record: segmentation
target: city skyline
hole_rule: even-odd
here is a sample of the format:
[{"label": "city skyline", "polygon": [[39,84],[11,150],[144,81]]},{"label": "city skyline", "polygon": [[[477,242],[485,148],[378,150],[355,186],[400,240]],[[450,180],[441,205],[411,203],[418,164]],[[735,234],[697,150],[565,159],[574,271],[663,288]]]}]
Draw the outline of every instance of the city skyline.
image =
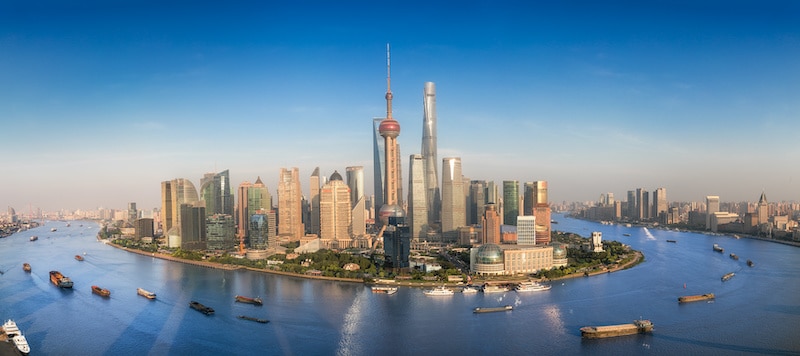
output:
[{"label": "city skyline", "polygon": [[[775,201],[800,199],[800,169],[789,160],[800,152],[793,139],[800,126],[796,83],[800,81],[800,28],[794,16],[800,8],[795,2],[773,1],[758,4],[706,2],[667,5],[581,2],[568,4],[461,4],[457,9],[435,4],[391,8],[384,4],[338,5],[318,3],[314,12],[301,11],[299,5],[251,4],[228,10],[203,1],[192,6],[121,3],[46,4],[4,3],[0,7],[0,115],[6,136],[0,145],[5,156],[1,203],[23,213],[32,210],[122,208],[135,201],[140,209],[159,208],[159,183],[184,177],[198,187],[204,174],[229,170],[231,188],[260,177],[275,196],[281,167],[298,167],[303,194],[308,196],[308,177],[316,166],[325,177],[349,166],[372,167],[371,120],[385,116],[384,45],[392,43],[394,115],[403,128],[401,172],[409,172],[407,158],[421,148],[424,82],[435,82],[438,156],[461,158],[464,177],[500,183],[505,180],[548,181],[550,201],[588,201],[607,191],[622,197],[631,187],[667,188],[669,201],[700,201],[712,194],[724,201],[755,201],[763,190]],[[377,14],[392,13],[395,28],[388,30]],[[374,188],[367,183],[365,193],[371,195]]]}]

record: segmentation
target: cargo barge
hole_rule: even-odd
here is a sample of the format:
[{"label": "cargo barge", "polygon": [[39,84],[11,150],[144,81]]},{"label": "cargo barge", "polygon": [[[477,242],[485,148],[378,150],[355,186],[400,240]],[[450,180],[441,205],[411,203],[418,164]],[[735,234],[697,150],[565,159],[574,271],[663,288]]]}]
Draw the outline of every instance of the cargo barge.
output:
[{"label": "cargo barge", "polygon": [[192,308],[206,315],[209,315],[214,314],[214,309],[210,307],[208,307],[196,301],[191,301],[189,304],[191,308]]},{"label": "cargo barge", "polygon": [[706,294],[698,295],[682,296],[678,298],[678,302],[681,303],[700,301],[708,300],[716,298],[714,297],[716,296],[712,293],[708,293]]},{"label": "cargo barge", "polygon": [[257,318],[243,315],[239,315],[238,318],[245,320],[253,321],[261,323],[267,323],[270,321],[266,319]]},{"label": "cargo barge", "polygon": [[739,260],[739,258],[736,254],[732,253],[729,255],[731,259],[735,260]]},{"label": "cargo barge", "polygon": [[724,249],[720,246],[717,244],[713,244],[712,249],[716,252],[723,253],[724,251]]},{"label": "cargo barge", "polygon": [[110,297],[110,291],[108,290],[95,285],[93,285],[92,287],[91,285],[92,292],[95,294],[97,294],[103,297]]},{"label": "cargo barge", "polygon": [[75,259],[79,261],[83,261],[84,259],[83,257],[79,255],[75,255]]},{"label": "cargo barge", "polygon": [[735,274],[733,271],[722,276],[721,279],[724,282],[732,278]]},{"label": "cargo barge", "polygon": [[647,320],[634,320],[634,322],[630,324],[626,324],[605,326],[587,326],[580,329],[582,338],[593,339],[605,338],[629,335],[651,332],[653,329],[653,325],[651,321]]},{"label": "cargo barge", "polygon": [[49,271],[50,279],[53,284],[61,288],[73,288],[73,282],[70,278],[65,276],[58,271]]},{"label": "cargo barge", "polygon": [[510,305],[506,305],[502,307],[478,307],[474,308],[473,313],[487,313],[498,312],[509,311],[513,310],[513,306]]},{"label": "cargo barge", "polygon": [[137,294],[145,297],[152,300],[156,299],[156,294],[148,291],[141,288],[137,288]]},{"label": "cargo barge", "polygon": [[247,297],[238,295],[236,295],[235,298],[236,302],[246,303],[251,304],[258,305],[262,305],[263,303],[262,299],[258,297],[254,298]]}]

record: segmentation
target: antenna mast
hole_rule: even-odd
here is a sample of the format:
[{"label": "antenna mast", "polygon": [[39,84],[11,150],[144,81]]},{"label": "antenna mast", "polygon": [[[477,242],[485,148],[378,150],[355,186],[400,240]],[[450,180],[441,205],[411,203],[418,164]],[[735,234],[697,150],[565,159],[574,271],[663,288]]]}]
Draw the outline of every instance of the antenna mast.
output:
[{"label": "antenna mast", "polygon": [[386,101],[387,99],[387,119],[392,120],[392,100],[393,96],[391,92],[390,85],[390,50],[389,43],[387,43],[387,86]]}]

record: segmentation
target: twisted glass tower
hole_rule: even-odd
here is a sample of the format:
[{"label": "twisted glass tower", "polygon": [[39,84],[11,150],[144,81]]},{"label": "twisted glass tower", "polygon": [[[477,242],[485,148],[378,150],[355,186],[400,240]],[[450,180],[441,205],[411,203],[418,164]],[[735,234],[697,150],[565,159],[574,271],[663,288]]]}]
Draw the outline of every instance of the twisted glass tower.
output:
[{"label": "twisted glass tower", "polygon": [[437,155],[436,123],[437,121],[436,116],[435,83],[431,82],[424,83],[423,98],[423,131],[421,153],[423,160],[423,167],[425,176],[424,185],[425,183],[428,217],[428,223],[432,224],[440,220],[441,203],[440,190],[438,182]]}]

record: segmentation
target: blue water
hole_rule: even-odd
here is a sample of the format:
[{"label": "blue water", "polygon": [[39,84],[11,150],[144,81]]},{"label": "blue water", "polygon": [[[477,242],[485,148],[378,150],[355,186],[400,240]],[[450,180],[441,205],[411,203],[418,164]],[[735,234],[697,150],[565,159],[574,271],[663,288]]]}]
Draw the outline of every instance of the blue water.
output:
[{"label": "blue water", "polygon": [[[605,225],[556,216],[555,229],[588,236],[592,231],[603,231],[603,238],[617,240],[644,252],[647,261],[631,269],[606,275],[558,281],[548,292],[462,295],[447,297],[425,297],[419,289],[403,288],[395,295],[376,295],[360,284],[308,280],[243,271],[223,271],[161,260],[119,250],[95,241],[98,226],[92,222],[49,222],[45,226],[0,239],[0,311],[0,318],[16,320],[28,339],[34,354],[55,355],[149,354],[280,355],[336,354],[347,355],[410,354],[616,354],[800,354],[796,333],[800,318],[800,248],[762,241],[699,234]],[[599,340],[581,340],[579,329],[583,326],[625,323],[643,317],[655,322],[654,333]],[[49,283],[49,270],[59,270],[75,282],[74,290],[62,290]],[[678,305],[678,295],[716,293],[716,301]],[[496,306],[515,303],[515,311],[476,315],[470,311],[477,306]],[[192,299],[215,308],[216,314],[208,317],[187,307]],[[236,294],[262,297],[263,307],[233,302]],[[91,294],[90,286],[95,284],[112,291],[108,299]],[[135,294],[138,286],[159,294],[153,302]],[[270,319],[267,325],[236,319],[241,314]],[[23,261],[31,263],[34,272],[27,274],[21,269]],[[711,250],[713,242],[725,248],[724,255]],[[719,278],[730,271],[737,275],[725,283]],[[738,262],[727,257],[730,251],[741,256]],[[85,262],[76,261],[73,255],[85,253]],[[745,265],[747,258],[756,262],[754,269]],[[37,242],[29,242],[30,235],[39,235]]]}]

